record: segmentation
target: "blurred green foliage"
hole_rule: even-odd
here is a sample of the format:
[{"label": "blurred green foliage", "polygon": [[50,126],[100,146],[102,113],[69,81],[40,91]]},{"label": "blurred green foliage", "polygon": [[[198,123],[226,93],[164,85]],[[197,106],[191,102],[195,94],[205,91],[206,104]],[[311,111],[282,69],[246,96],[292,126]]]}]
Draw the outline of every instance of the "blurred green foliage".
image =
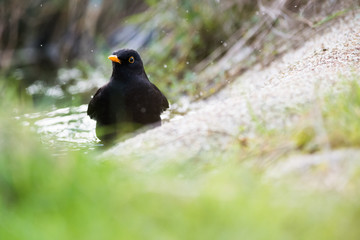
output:
[{"label": "blurred green foliage", "polygon": [[307,152],[312,152],[322,150],[327,147],[333,148],[350,147],[360,147],[360,125],[358,120],[360,117],[360,86],[358,82],[359,75],[355,74],[351,77],[343,77],[345,80],[343,84],[344,91],[340,93],[336,92],[328,94],[327,97],[319,102],[312,108],[307,110],[300,122],[300,124],[290,134],[292,134],[297,147]]},{"label": "blurred green foliage", "polygon": [[360,147],[360,122],[358,121],[360,118],[360,85],[358,81],[360,77],[359,75],[355,75],[351,78],[353,79],[350,83],[344,84],[347,89],[344,93],[339,93],[341,94],[333,96],[328,96],[325,101],[326,101],[326,106],[323,111],[323,114],[325,127],[328,131],[328,135],[329,141],[332,147],[336,148],[343,147]]},{"label": "blurred green foliage", "polygon": [[132,21],[156,27],[157,34],[150,45],[143,52],[146,69],[151,74],[151,79],[165,89],[171,99],[175,99],[181,95],[194,95],[199,92],[195,87],[194,81],[196,77],[196,67],[214,51],[220,47],[225,54],[227,47],[227,40],[237,31],[248,28],[253,23],[255,12],[257,9],[257,3],[253,1],[226,1],[204,0],[199,1],[177,0],[169,1],[148,1],[151,5],[150,10],[129,19]]}]

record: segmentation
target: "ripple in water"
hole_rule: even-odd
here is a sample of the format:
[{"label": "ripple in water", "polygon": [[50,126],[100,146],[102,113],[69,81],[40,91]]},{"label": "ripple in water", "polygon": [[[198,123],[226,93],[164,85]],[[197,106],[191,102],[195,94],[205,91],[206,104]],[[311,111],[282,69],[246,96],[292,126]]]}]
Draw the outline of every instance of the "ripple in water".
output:
[{"label": "ripple in water", "polygon": [[85,104],[78,107],[70,107],[58,109],[52,111],[26,114],[19,118],[27,125],[40,136],[42,142],[49,147],[57,147],[61,151],[77,151],[81,150],[85,152],[93,151],[102,145],[96,136],[95,130],[96,122],[89,118],[86,113],[87,109],[87,105]]}]

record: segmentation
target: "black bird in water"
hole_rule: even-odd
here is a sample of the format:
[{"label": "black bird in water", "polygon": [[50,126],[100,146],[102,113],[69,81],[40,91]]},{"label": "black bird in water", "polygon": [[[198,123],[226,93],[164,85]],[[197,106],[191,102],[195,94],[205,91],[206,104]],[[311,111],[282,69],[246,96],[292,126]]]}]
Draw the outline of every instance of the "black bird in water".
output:
[{"label": "black bird in water", "polygon": [[108,58],[112,61],[113,71],[109,82],[98,90],[89,103],[87,113],[91,119],[97,120],[96,129],[96,136],[103,141],[110,140],[117,136],[131,132],[145,125],[152,125],[156,126],[161,125],[161,121],[160,114],[169,107],[168,100],[156,86],[150,82],[145,72],[142,61],[139,54],[134,50],[125,49],[114,52]]}]

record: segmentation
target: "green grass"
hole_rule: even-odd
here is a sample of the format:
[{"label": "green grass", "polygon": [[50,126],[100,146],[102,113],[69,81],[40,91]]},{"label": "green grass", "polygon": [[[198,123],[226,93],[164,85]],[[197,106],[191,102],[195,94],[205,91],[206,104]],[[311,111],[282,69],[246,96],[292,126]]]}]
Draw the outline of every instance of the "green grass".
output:
[{"label": "green grass", "polygon": [[321,20],[315,23],[312,27],[315,28],[319,27],[335,19],[336,18],[340,17],[344,15],[350,11],[350,9],[344,9],[333,13],[328,16],[327,16]]},{"label": "green grass", "polygon": [[[157,170],[138,169],[134,163],[134,159],[122,159],[121,163],[115,160],[99,161],[96,155],[86,154],[79,152],[70,152],[53,156],[51,149],[46,150],[33,133],[14,119],[13,108],[20,112],[21,101],[16,100],[10,90],[6,93],[0,106],[0,230],[1,239],[37,239],[224,239],[358,239],[360,235],[358,226],[360,219],[360,204],[358,200],[360,196],[358,176],[354,176],[351,191],[342,192],[330,191],[299,190],[294,183],[294,179],[282,178],[279,184],[264,179],[262,173],[253,167],[249,167],[241,161],[245,147],[235,150],[233,154],[208,154],[200,155],[192,161],[179,161],[165,164]],[[359,84],[351,87],[350,94],[343,94],[325,101],[325,124],[335,123],[344,119],[352,119],[343,126],[352,128],[351,122],[357,122],[358,111],[353,108],[359,106],[358,101],[360,97]],[[262,157],[263,152],[258,150],[257,155],[248,158],[247,162]],[[257,145],[250,142],[248,147],[266,145],[266,139]],[[276,138],[276,133],[272,131],[265,138]],[[268,151],[277,146],[269,145]]]},{"label": "green grass", "polygon": [[356,74],[350,78],[346,78],[343,84],[343,91],[339,93],[334,92],[328,94],[325,98],[320,100],[315,106],[304,113],[299,125],[295,129],[294,139],[299,148],[304,149],[313,149],[321,150],[321,146],[327,145],[332,148],[351,147],[360,147],[360,87],[358,80],[360,76]]}]

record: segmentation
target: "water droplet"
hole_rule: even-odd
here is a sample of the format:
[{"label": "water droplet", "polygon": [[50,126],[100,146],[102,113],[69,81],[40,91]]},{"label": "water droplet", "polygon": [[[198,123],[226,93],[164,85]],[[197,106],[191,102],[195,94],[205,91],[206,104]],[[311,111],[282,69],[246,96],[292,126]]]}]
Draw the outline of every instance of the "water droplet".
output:
[{"label": "water droplet", "polygon": [[189,13],[189,10],[186,10],[186,13]]},{"label": "water droplet", "polygon": [[164,68],[167,68],[167,65],[165,63]]},{"label": "water droplet", "polygon": [[43,4],[41,2],[40,7],[43,7]]},{"label": "water droplet", "polygon": [[228,44],[225,42],[223,44],[224,47],[227,47]]},{"label": "water droplet", "polygon": [[186,64],[188,65],[189,63],[187,60]]},{"label": "water droplet", "polygon": [[91,48],[91,52],[94,52],[93,48],[92,50]]},{"label": "water droplet", "polygon": [[43,47],[43,44],[40,44],[40,47]]}]

